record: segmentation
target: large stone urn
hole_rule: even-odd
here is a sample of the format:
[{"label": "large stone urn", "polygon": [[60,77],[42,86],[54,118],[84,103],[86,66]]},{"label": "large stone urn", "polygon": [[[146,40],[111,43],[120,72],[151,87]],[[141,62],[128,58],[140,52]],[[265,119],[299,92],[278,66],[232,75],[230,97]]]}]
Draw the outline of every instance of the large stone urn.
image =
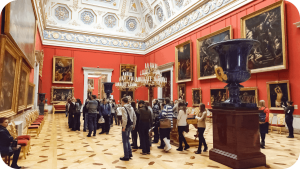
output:
[{"label": "large stone urn", "polygon": [[40,115],[44,115],[44,109],[45,105],[43,101],[44,101],[45,97],[45,94],[47,93],[38,93],[40,102],[39,105],[39,113]]},{"label": "large stone urn", "polygon": [[216,68],[217,79],[228,84],[224,87],[229,90],[229,99],[218,104],[215,104],[211,110],[213,114],[213,147],[209,152],[209,158],[213,160],[233,168],[238,169],[251,168],[266,165],[266,159],[265,155],[261,153],[260,149],[259,122],[258,116],[259,112],[256,104],[252,104],[242,103],[239,97],[240,88],[244,86],[239,84],[246,81],[250,78],[251,74],[247,67],[248,63],[247,57],[254,45],[259,45],[259,42],[255,40],[245,39],[237,39],[233,40],[224,41],[210,45],[208,49],[219,54],[220,62],[220,67]]},{"label": "large stone urn", "polygon": [[111,92],[112,94],[112,87],[114,83],[115,82],[102,82],[104,85],[104,92],[105,92],[107,97],[105,98],[109,99],[110,97]]}]

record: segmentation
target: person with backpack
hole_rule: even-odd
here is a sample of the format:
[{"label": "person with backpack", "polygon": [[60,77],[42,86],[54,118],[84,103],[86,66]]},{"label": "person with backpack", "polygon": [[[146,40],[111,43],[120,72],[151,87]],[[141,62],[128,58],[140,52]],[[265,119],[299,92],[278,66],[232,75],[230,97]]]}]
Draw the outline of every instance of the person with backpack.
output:
[{"label": "person with backpack", "polygon": [[128,103],[128,99],[127,97],[123,97],[121,103],[122,101],[122,108],[119,109],[119,111],[122,111],[122,138],[124,153],[124,157],[121,157],[120,160],[125,161],[129,161],[130,158],[131,160],[132,155],[132,151],[131,146],[129,140],[129,135],[132,129],[135,129],[136,121],[136,116],[132,107],[131,104]]},{"label": "person with backpack", "polygon": [[265,102],[264,100],[260,100],[258,106],[260,111],[259,114],[259,127],[260,131],[261,141],[260,145],[263,150],[265,147],[265,139],[267,132],[268,134],[269,122],[269,115],[270,111],[269,109],[265,107]]},{"label": "person with backpack", "polygon": [[159,134],[158,130],[159,126],[159,120],[158,116],[159,118],[160,108],[158,102],[158,100],[155,100],[154,103],[154,105],[152,109],[153,110],[154,118],[154,130],[153,128],[154,134],[154,141],[153,139],[152,143],[158,143],[159,139]]},{"label": "person with backpack", "polygon": [[74,124],[73,131],[77,131],[76,130],[80,131],[80,122],[81,110],[82,104],[80,99],[76,99],[75,107],[74,118]]},{"label": "person with backpack", "polygon": [[91,99],[88,103],[86,107],[87,107],[88,111],[88,120],[89,132],[87,136],[87,137],[91,137],[92,131],[94,131],[93,136],[96,136],[97,124],[97,117],[98,111],[97,113],[98,107],[98,102],[93,98],[97,98],[96,97],[95,95],[92,95]]}]

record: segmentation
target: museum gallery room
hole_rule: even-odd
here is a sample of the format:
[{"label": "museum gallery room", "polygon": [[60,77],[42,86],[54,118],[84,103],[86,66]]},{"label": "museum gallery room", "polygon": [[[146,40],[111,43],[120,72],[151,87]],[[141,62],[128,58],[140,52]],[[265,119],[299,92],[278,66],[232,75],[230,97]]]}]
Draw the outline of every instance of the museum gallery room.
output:
[{"label": "museum gallery room", "polygon": [[0,151],[1,155],[0,168],[57,169],[112,169],[116,168],[129,169],[151,168],[160,169],[210,168],[231,169],[263,169],[267,168],[284,169],[297,165],[300,149],[300,112],[298,108],[300,97],[299,71],[300,17],[297,7],[287,0],[16,0],[5,5],[0,14]]}]

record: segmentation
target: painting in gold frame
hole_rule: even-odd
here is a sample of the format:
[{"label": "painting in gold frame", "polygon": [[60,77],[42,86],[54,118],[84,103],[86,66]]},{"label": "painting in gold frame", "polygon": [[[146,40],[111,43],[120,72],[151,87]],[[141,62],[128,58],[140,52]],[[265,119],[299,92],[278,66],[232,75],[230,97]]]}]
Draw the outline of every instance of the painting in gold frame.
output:
[{"label": "painting in gold frame", "polygon": [[250,53],[248,57],[248,68],[251,69],[251,73],[255,73],[286,69],[287,56],[286,55],[286,43],[285,12],[284,7],[285,9],[284,1],[279,1],[275,3],[241,18],[241,37],[249,39],[256,39],[262,43],[258,46],[253,48]]},{"label": "painting in gold frame", "polygon": [[[21,0],[23,1],[17,0],[19,1],[14,1],[8,4],[5,8],[5,23],[4,32],[12,41],[23,54],[24,55],[22,55],[32,69],[34,67],[35,59],[35,46],[37,27],[37,23],[36,19],[37,19],[34,8],[34,4],[33,0]],[[20,30],[22,30],[22,33],[20,33]]]},{"label": "painting in gold frame", "polygon": [[20,72],[20,68],[22,63],[22,57],[21,59],[22,54],[11,41],[7,36],[1,35],[0,36],[0,67],[2,67],[2,69],[0,69],[0,117],[9,117],[15,115],[17,112],[17,106],[18,86],[18,81]]},{"label": "painting in gold frame", "polygon": [[131,100],[134,101],[135,91],[128,91],[128,94],[126,94],[126,91],[120,91],[120,98],[119,102],[121,103],[122,98],[126,96],[131,96]]},{"label": "painting in gold frame", "polygon": [[69,98],[72,98],[74,95],[74,87],[60,87],[52,86],[51,91],[51,103],[67,102],[68,97]]},{"label": "painting in gold frame", "polygon": [[19,84],[19,88],[18,101],[18,112],[23,110],[26,109],[27,105],[27,97],[29,78],[30,72],[30,68],[27,67],[25,63],[23,63],[21,68]]},{"label": "painting in gold frame", "polygon": [[226,101],[228,98],[228,90],[223,88],[218,88],[220,89],[210,89],[210,96],[211,106],[214,106],[215,103],[220,103]]},{"label": "painting in gold frame", "polygon": [[279,81],[267,82],[268,106],[270,110],[283,110],[282,105],[284,104],[286,107],[286,101],[290,100],[290,94],[289,81],[287,80],[283,80],[285,81]]},{"label": "painting in gold frame", "polygon": [[33,106],[34,102],[34,98],[35,94],[34,95],[35,91],[35,84],[29,82],[28,84],[27,95],[27,108],[29,108]]},{"label": "painting in gold frame", "polygon": [[92,89],[94,89],[94,83],[95,85],[94,80],[95,79],[88,79],[88,85],[91,86]]},{"label": "painting in gold frame", "polygon": [[53,78],[52,82],[55,83],[72,84],[73,84],[74,78],[74,58],[72,57],[68,57],[54,56],[53,59]]},{"label": "painting in gold frame", "polygon": [[178,84],[178,100],[181,100],[186,101],[186,87],[185,83],[181,84]]},{"label": "painting in gold frame", "polygon": [[200,106],[200,104],[202,101],[202,95],[201,88],[193,88],[192,91],[192,96],[193,106]]},{"label": "painting in gold frame", "polygon": [[232,28],[233,27],[229,26],[224,28],[207,35],[198,39],[197,40],[197,70],[198,80],[200,80],[216,78],[215,71],[216,70],[214,70],[216,66],[219,66],[219,57],[217,53],[209,53],[208,49],[208,46],[214,43],[220,42],[224,40],[228,40],[233,38]]},{"label": "painting in gold frame", "polygon": [[125,64],[120,64],[120,78],[123,74],[123,72],[131,72],[133,75],[134,79],[134,81],[137,76],[137,65]]},{"label": "painting in gold frame", "polygon": [[257,89],[258,91],[257,87],[244,87],[246,88],[241,88],[239,93],[239,97],[242,102],[245,103],[254,103],[258,104],[258,93]]},{"label": "painting in gold frame", "polygon": [[192,71],[193,73],[192,66],[193,65],[192,58],[192,42],[193,41],[189,40],[185,42],[176,46],[175,49],[175,65],[176,79],[176,83],[178,83],[192,81]]}]

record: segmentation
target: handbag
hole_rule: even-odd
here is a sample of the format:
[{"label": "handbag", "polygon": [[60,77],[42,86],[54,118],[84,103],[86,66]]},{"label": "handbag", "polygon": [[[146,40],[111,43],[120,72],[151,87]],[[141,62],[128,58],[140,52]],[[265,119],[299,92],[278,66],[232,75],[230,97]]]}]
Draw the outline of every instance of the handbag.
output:
[{"label": "handbag", "polygon": [[101,123],[105,123],[105,119],[102,117],[101,117],[98,122],[98,123],[103,124]]},{"label": "handbag", "polygon": [[11,146],[13,148],[17,147],[18,141],[17,139],[16,139],[12,141]]},{"label": "handbag", "polygon": [[160,128],[171,128],[171,120],[166,118],[167,119],[161,119],[160,122]]},{"label": "handbag", "polygon": [[189,124],[187,124],[185,128],[185,132],[188,133],[189,131]]}]

